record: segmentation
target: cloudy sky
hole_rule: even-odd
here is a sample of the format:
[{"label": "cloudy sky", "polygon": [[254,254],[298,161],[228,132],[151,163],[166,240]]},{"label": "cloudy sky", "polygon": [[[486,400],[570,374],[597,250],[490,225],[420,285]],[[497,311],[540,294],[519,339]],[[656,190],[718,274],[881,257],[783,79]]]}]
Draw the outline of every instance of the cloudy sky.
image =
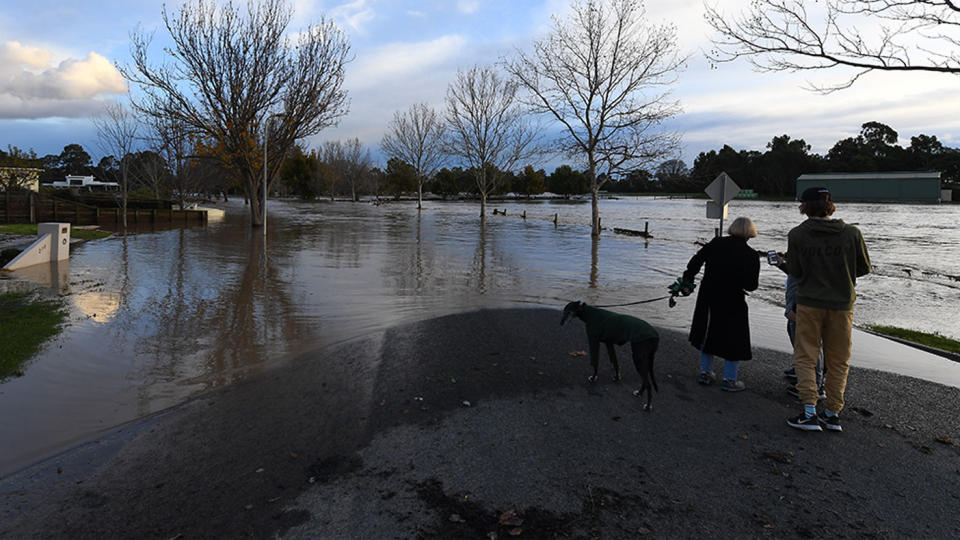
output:
[{"label": "cloudy sky", "polygon": [[[889,125],[900,133],[900,144],[907,145],[910,137],[922,133],[936,136],[948,146],[960,147],[960,82],[951,76],[871,74],[851,89],[824,96],[802,89],[807,82],[841,81],[845,73],[767,74],[753,72],[745,62],[712,66],[702,54],[710,48],[711,29],[704,23],[702,0],[647,0],[647,19],[676,24],[681,48],[691,58],[672,91],[685,111],[669,125],[683,134],[682,158],[690,166],[697,154],[729,144],[737,149],[761,150],[774,136],[785,134],[806,140],[817,153],[825,153],[835,141],[858,133],[862,123],[875,120]],[[458,68],[495,62],[518,47],[525,47],[550,28],[552,14],[565,14],[569,0],[293,0],[296,11],[292,32],[309,24],[325,13],[348,33],[355,59],[348,67],[345,85],[350,97],[350,112],[338,125],[307,141],[311,146],[327,139],[357,137],[374,150],[394,112],[421,101],[441,108],[446,88]],[[0,147],[33,148],[38,154],[59,153],[66,144],[80,143],[97,159],[102,155],[91,119],[109,101],[125,98],[126,84],[113,64],[129,62],[129,33],[137,27],[157,31],[157,41],[163,38],[160,0],[73,2],[65,0],[4,0],[0,6]],[[738,12],[749,0],[723,0],[724,12]],[[167,7],[175,10],[180,0],[170,0]],[[157,61],[163,60],[158,46]]]}]

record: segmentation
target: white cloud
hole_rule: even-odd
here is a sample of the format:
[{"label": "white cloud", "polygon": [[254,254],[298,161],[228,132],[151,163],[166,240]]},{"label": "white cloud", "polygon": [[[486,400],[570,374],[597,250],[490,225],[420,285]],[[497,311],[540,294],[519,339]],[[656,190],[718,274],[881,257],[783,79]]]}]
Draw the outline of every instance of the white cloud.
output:
[{"label": "white cloud", "polygon": [[4,43],[0,49],[0,61],[4,65],[12,65],[21,64],[31,68],[41,68],[49,64],[52,56],[52,52],[36,47],[27,46],[15,41],[11,41]]},{"label": "white cloud", "polygon": [[391,88],[411,80],[415,81],[419,75],[426,70],[436,67],[457,55],[465,44],[465,39],[458,35],[447,35],[427,42],[411,43],[390,43],[371,50],[367,56],[359,58],[356,65],[347,71],[347,85],[350,90],[362,89],[377,86],[381,88]]},{"label": "white cloud", "polygon": [[372,7],[367,6],[366,0],[354,0],[354,1],[339,5],[330,10],[330,14],[333,19],[361,34],[365,32],[364,25],[369,22],[375,19],[375,12]]},{"label": "white cloud", "polygon": [[480,4],[479,0],[458,0],[457,7],[461,12],[469,15],[475,13],[479,8]]},{"label": "white cloud", "polygon": [[56,65],[52,65],[53,52],[11,41],[0,45],[0,118],[39,118],[51,116],[65,116],[72,117],[86,115],[100,106],[96,98],[106,95],[125,93],[127,88],[126,82],[110,61],[97,53],[91,52],[82,60],[68,58]]}]

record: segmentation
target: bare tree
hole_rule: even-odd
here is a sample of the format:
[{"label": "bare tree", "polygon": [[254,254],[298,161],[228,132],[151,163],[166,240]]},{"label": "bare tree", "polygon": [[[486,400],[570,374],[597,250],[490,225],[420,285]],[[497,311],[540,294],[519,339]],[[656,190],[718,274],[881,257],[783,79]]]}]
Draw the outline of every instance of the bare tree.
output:
[{"label": "bare tree", "polygon": [[952,0],[826,0],[811,7],[812,13],[801,0],[755,0],[748,11],[735,17],[727,17],[714,7],[706,6],[706,20],[720,35],[714,39],[715,49],[708,55],[713,61],[725,62],[744,57],[760,71],[783,71],[796,72],[841,67],[851,68],[852,74],[840,83],[809,86],[814,90],[826,93],[850,87],[863,75],[872,71],[960,73],[960,4]]},{"label": "bare tree", "polygon": [[499,184],[501,172],[513,170],[521,161],[527,161],[539,152],[536,144],[536,132],[526,121],[517,101],[517,85],[514,81],[503,79],[491,67],[474,67],[466,71],[460,70],[454,82],[449,85],[446,98],[447,103],[446,122],[448,129],[444,147],[448,153],[461,159],[468,168],[472,169],[481,200],[481,219],[485,219],[487,195]]},{"label": "bare tree", "polygon": [[147,188],[157,200],[161,198],[161,191],[166,192],[167,179],[169,175],[169,169],[166,161],[158,151],[158,148],[153,148],[138,152],[131,156],[130,173],[134,188]]},{"label": "bare tree", "polygon": [[381,149],[390,157],[396,157],[412,165],[417,172],[418,210],[422,210],[422,194],[424,182],[435,174],[443,162],[443,140],[445,128],[439,114],[424,103],[412,105],[407,112],[397,111],[381,142]]},{"label": "bare tree", "polygon": [[678,54],[675,29],[671,25],[655,26],[645,23],[643,4],[638,0],[574,0],[570,14],[566,19],[554,18],[553,28],[546,37],[534,43],[532,52],[517,51],[514,57],[505,62],[506,70],[530,93],[523,99],[536,112],[553,118],[562,125],[563,135],[559,144],[569,157],[579,158],[585,165],[592,196],[592,236],[600,233],[598,193],[605,180],[615,174],[653,163],[675,152],[679,143],[679,135],[659,129],[664,121],[680,112],[679,103],[670,100],[666,87],[674,83],[685,59]]},{"label": "bare tree", "polygon": [[103,114],[94,120],[101,148],[105,154],[117,156],[119,160],[121,196],[122,230],[126,234],[127,222],[128,184],[130,164],[132,151],[137,139],[137,134],[140,126],[134,115],[119,102],[105,103]]},{"label": "bare tree", "polygon": [[197,175],[191,175],[187,165],[191,149],[187,127],[179,119],[167,116],[161,117],[144,116],[149,130],[146,139],[151,147],[157,152],[166,164],[169,172],[168,180],[170,184],[169,189],[172,195],[176,197],[181,209],[186,208],[186,198],[188,194],[196,191],[194,183],[190,180]]},{"label": "bare tree", "polygon": [[364,148],[358,138],[355,137],[347,140],[342,146],[342,154],[345,180],[349,184],[351,193],[351,200],[356,203],[359,199],[358,189],[362,189],[362,183],[366,178],[371,167],[372,162],[369,150]]},{"label": "bare tree", "polygon": [[335,199],[337,184],[341,182],[346,178],[347,172],[347,164],[345,156],[343,143],[339,140],[325,141],[316,152],[319,157],[318,162],[317,179],[320,185],[320,191],[328,188],[331,202]]},{"label": "bare tree", "polygon": [[[296,34],[296,40],[285,36],[293,13],[284,0],[249,1],[244,15],[230,3],[218,8],[216,0],[190,0],[172,15],[164,8],[162,17],[172,42],[165,50],[168,62],[156,65],[151,63],[149,52],[152,36],[141,31],[133,32],[131,48],[132,66],[117,66],[126,78],[138,88],[134,104],[139,112],[158,119],[169,118],[182,124],[193,136],[214,141],[213,156],[240,181],[251,204],[251,221],[254,226],[262,225],[263,213],[258,195],[262,192],[263,168],[267,168],[269,178],[274,178],[287,152],[297,140],[315,134],[332,125],[347,112],[346,92],[342,88],[345,65],[349,60],[349,44],[345,35],[335,24],[324,19]],[[272,117],[280,119],[270,125],[268,140],[268,163],[263,164],[263,137],[268,135],[265,128]]]}]

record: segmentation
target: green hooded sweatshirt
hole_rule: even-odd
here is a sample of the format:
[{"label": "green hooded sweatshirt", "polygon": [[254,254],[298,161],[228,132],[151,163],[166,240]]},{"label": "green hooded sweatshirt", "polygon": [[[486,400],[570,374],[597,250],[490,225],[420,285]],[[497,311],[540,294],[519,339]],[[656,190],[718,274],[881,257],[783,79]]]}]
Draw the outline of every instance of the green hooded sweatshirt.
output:
[{"label": "green hooded sweatshirt", "polygon": [[787,273],[798,280],[797,304],[846,312],[854,308],[856,278],[870,273],[871,266],[863,238],[857,227],[845,224],[842,220],[809,218],[788,233]]}]

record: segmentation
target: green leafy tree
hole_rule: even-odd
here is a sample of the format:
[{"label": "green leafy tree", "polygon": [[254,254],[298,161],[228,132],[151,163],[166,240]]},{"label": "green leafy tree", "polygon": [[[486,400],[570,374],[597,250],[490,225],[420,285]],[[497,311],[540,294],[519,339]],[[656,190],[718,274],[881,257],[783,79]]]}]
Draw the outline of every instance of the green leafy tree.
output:
[{"label": "green leafy tree", "polygon": [[743,150],[738,151],[728,145],[724,145],[719,151],[701,152],[695,160],[691,176],[691,191],[700,192],[722,172],[726,172],[741,188],[755,189],[757,173],[756,164],[761,155],[759,152]]},{"label": "green leafy tree", "polygon": [[817,172],[819,168],[819,158],[809,153],[811,148],[803,139],[791,139],[789,135],[775,136],[767,145],[767,150],[761,158],[758,164],[760,168],[759,179],[756,188],[758,192],[763,195],[786,196],[793,195],[796,178],[805,173]]},{"label": "green leafy tree", "polygon": [[33,150],[25,151],[15,146],[8,146],[7,152],[0,149],[0,190],[7,191],[25,188],[39,178],[38,170],[41,162]]},{"label": "green leafy tree", "polygon": [[526,165],[521,174],[516,176],[514,189],[518,192],[528,197],[541,194],[546,190],[546,174],[543,169],[535,170],[532,165]]},{"label": "green leafy tree", "polygon": [[91,171],[92,161],[91,157],[83,148],[80,144],[70,144],[65,146],[59,157],[59,163],[61,167],[66,175],[88,175]]},{"label": "green leafy tree", "polygon": [[291,193],[300,198],[306,200],[314,199],[318,196],[313,180],[313,172],[316,168],[315,157],[305,153],[299,145],[295,145],[283,163],[280,172],[280,181],[287,186]]},{"label": "green leafy tree", "polygon": [[568,197],[587,193],[591,190],[589,181],[586,176],[581,172],[573,169],[568,165],[561,165],[547,178],[547,185],[550,192]]},{"label": "green leafy tree", "polygon": [[417,190],[418,182],[418,177],[416,169],[412,166],[404,161],[397,158],[392,158],[388,161],[385,173],[386,189],[386,193],[398,200],[402,194]]},{"label": "green leafy tree", "polygon": [[459,187],[457,181],[457,173],[450,169],[444,167],[436,172],[432,181],[427,184],[427,189],[435,194],[440,196],[446,199],[459,193]]}]

